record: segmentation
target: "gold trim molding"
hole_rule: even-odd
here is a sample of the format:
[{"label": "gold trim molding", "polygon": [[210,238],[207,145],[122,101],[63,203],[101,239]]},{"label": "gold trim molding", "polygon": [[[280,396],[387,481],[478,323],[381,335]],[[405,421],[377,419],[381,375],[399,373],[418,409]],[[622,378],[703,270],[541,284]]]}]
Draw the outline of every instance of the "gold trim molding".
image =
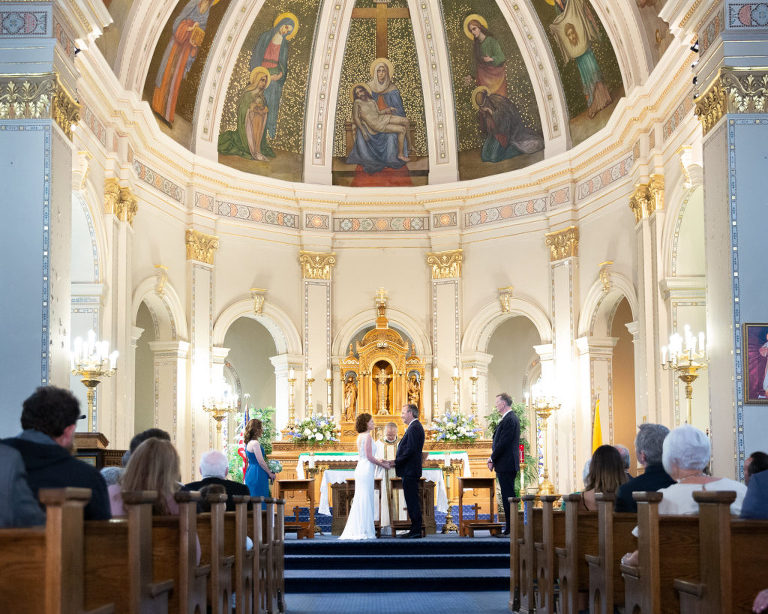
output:
[{"label": "gold trim molding", "polygon": [[81,106],[62,85],[57,76],[56,81],[56,88],[52,103],[51,116],[53,120],[57,123],[70,141],[72,140],[72,132],[73,128],[80,120],[80,114]]},{"label": "gold trim molding", "polygon": [[69,140],[72,140],[72,128],[80,119],[80,106],[69,92],[62,85],[56,73],[35,74],[10,74],[0,75],[0,119],[6,120],[29,119],[52,119],[58,124]]},{"label": "gold trim molding", "polygon": [[193,260],[207,264],[213,265],[215,252],[219,246],[219,241],[218,237],[188,228],[185,235],[186,251],[186,260]]},{"label": "gold trim molding", "polygon": [[645,218],[649,218],[654,212],[663,210],[664,206],[664,188],[665,184],[663,175],[655,174],[650,176],[648,183],[640,183],[636,184],[634,194],[630,197],[629,206],[635,216],[636,223]]},{"label": "gold trim molding", "polygon": [[460,278],[462,274],[463,253],[463,249],[429,253],[427,255],[427,264],[431,267],[432,279],[437,279]]},{"label": "gold trim molding", "polygon": [[764,67],[755,68],[749,67],[730,67],[724,66],[702,94],[696,100],[695,114],[701,122],[705,136],[715,126],[725,114],[763,114],[768,113],[768,68]]},{"label": "gold trim molding", "polygon": [[546,244],[550,250],[551,262],[562,260],[571,257],[578,257],[579,232],[577,226],[571,226],[563,230],[545,234]]},{"label": "gold trim molding", "polygon": [[299,262],[301,266],[304,279],[311,279],[330,280],[333,267],[336,263],[336,256],[334,252],[329,253],[315,252],[300,250],[299,255]]},{"label": "gold trim molding", "polygon": [[106,214],[114,214],[121,221],[130,223],[132,225],[136,214],[138,210],[138,201],[129,187],[121,187],[117,178],[106,178],[105,183],[104,208]]}]

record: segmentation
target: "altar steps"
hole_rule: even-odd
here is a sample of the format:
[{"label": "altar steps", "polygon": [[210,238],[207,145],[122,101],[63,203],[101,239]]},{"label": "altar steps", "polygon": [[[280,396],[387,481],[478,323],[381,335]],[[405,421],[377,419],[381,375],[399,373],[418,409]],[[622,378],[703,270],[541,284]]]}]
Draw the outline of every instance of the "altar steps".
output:
[{"label": "altar steps", "polygon": [[509,541],[490,538],[460,538],[444,536],[431,536],[420,540],[406,540],[383,538],[368,542],[341,542],[334,538],[294,541],[285,541],[285,573],[286,593],[343,593],[361,590],[370,592],[445,591],[491,591],[509,589]]}]

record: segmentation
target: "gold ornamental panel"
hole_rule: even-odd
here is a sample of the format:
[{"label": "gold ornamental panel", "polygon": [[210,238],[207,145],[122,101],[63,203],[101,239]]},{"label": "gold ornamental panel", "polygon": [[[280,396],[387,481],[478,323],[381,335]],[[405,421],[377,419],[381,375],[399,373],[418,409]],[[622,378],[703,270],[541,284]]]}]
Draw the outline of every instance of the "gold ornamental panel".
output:
[{"label": "gold ornamental panel", "polygon": [[304,279],[311,279],[330,280],[332,269],[336,262],[336,256],[334,252],[329,253],[315,252],[301,250],[299,253],[299,262],[301,266]]},{"label": "gold ornamental panel", "polygon": [[546,244],[550,249],[551,262],[553,262],[578,255],[578,249],[579,233],[577,226],[571,226],[563,230],[545,234]]},{"label": "gold ornamental panel", "polygon": [[68,139],[72,140],[72,128],[80,119],[80,106],[73,97],[61,84],[56,73],[52,72],[35,75],[30,74],[26,75],[10,74],[0,75],[0,119],[8,120],[21,119],[53,119],[60,127]]},{"label": "gold ornamental panel", "polygon": [[717,76],[709,85],[701,96],[696,99],[695,115],[699,118],[705,135],[715,126],[725,114],[763,114],[768,112],[768,68],[734,67],[723,66]]},{"label": "gold ornamental panel", "polygon": [[215,252],[218,248],[219,244],[219,239],[215,236],[209,235],[193,229],[187,229],[185,237],[186,249],[186,256],[187,260],[195,260],[206,264],[213,265]]},{"label": "gold ornamental panel", "polygon": [[431,267],[432,279],[439,279],[460,278],[462,273],[463,249],[445,251],[429,253],[427,255],[427,264]]}]

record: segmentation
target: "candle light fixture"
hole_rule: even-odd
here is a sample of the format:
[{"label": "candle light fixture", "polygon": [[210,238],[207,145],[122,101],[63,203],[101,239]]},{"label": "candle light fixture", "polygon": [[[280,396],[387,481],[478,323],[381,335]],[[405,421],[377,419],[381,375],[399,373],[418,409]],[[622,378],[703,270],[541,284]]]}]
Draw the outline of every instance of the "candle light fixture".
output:
[{"label": "candle light fixture", "polygon": [[71,355],[71,373],[80,377],[87,390],[87,409],[88,431],[93,432],[94,428],[93,421],[95,392],[95,388],[101,383],[102,379],[114,375],[116,368],[117,359],[119,354],[117,351],[109,352],[109,341],[97,341],[95,332],[90,329],[85,340],[80,337],[75,338]]},{"label": "candle light fixture", "polygon": [[327,415],[328,419],[333,419],[332,392],[332,374],[331,369],[327,369],[326,372],[326,379],[325,379],[327,391]]},{"label": "candle light fixture", "polygon": [[471,371],[471,377],[470,375],[471,385],[471,412],[473,419],[477,420],[478,416],[478,386],[477,388],[478,375],[477,368],[473,367]]},{"label": "candle light fixture", "polygon": [[308,367],[306,374],[306,384],[305,397],[306,401],[305,406],[305,417],[310,417],[314,415],[313,407],[312,392],[312,386],[315,380],[312,376],[312,369]]},{"label": "candle light fixture", "polygon": [[687,423],[692,424],[692,399],[693,391],[692,384],[697,378],[700,370],[706,368],[707,359],[704,333],[700,332],[697,336],[692,333],[690,326],[686,324],[683,330],[683,335],[676,333],[670,334],[669,345],[661,348],[662,359],[661,363],[662,369],[674,372],[685,385],[685,390],[687,402]]},{"label": "candle light fixture", "polygon": [[288,430],[292,430],[296,427],[295,412],[295,381],[296,383],[295,370],[290,367],[288,376],[289,392],[289,414],[287,426]]},{"label": "candle light fixture", "polygon": [[459,371],[458,367],[454,367],[452,379],[453,383],[453,395],[452,410],[454,414],[458,414],[460,412],[459,389]]},{"label": "candle light fixture", "polygon": [[203,410],[210,415],[215,422],[217,435],[216,444],[218,449],[223,449],[227,446],[223,444],[221,435],[222,429],[222,424],[229,414],[235,412],[238,407],[238,396],[233,393],[231,386],[221,379],[213,385],[208,396],[203,402]]}]

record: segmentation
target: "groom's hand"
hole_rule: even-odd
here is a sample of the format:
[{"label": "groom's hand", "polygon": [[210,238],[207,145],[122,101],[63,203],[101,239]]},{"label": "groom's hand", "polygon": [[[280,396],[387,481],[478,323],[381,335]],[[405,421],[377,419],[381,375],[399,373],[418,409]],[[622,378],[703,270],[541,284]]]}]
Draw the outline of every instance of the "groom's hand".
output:
[{"label": "groom's hand", "polygon": [[487,461],[487,465],[490,471],[493,471],[494,469],[494,465],[491,459],[489,458]]}]

